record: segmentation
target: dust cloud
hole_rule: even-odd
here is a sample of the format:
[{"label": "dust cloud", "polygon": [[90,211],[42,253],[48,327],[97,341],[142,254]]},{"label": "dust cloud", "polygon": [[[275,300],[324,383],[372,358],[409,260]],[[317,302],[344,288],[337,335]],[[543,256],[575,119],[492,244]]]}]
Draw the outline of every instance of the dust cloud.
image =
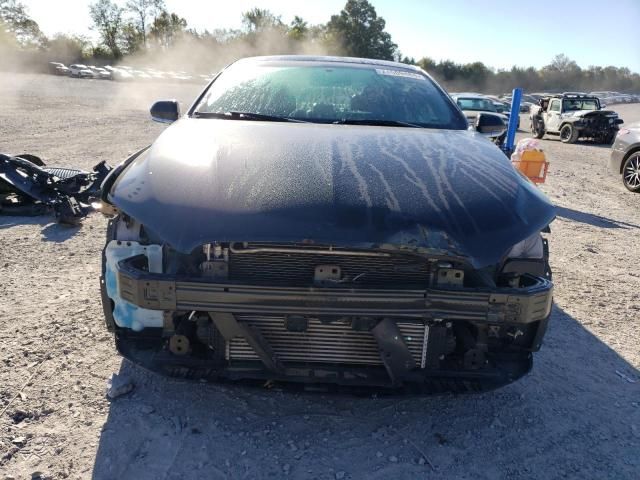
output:
[{"label": "dust cloud", "polygon": [[[137,54],[126,57],[118,64],[142,68],[151,68],[163,71],[182,71],[192,74],[210,74],[218,72],[220,69],[241,58],[266,55],[300,54],[305,55],[329,55],[328,48],[319,40],[314,39],[302,40],[296,40],[288,37],[279,30],[267,30],[262,32],[254,32],[220,40],[212,38],[200,38],[187,35],[180,38],[169,48],[156,47]],[[334,54],[340,54],[332,48]]]}]

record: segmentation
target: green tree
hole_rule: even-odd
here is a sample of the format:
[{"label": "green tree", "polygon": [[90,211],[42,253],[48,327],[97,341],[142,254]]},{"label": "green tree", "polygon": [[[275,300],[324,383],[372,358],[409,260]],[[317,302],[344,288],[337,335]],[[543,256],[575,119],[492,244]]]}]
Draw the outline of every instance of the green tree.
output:
[{"label": "green tree", "polygon": [[310,31],[309,28],[308,23],[298,16],[295,16],[293,20],[290,25],[288,32],[288,36],[292,39],[298,41],[302,41],[306,39]]},{"label": "green tree", "polygon": [[462,65],[460,71],[460,75],[468,84],[473,85],[478,89],[484,90],[488,79],[492,73],[482,62],[473,62],[473,63]]},{"label": "green tree", "polygon": [[[164,0],[129,0],[126,5],[126,9],[134,15],[136,19],[136,23],[135,24],[142,40],[142,44],[145,48],[147,44],[147,36],[148,24],[153,22],[151,18],[155,19],[157,15],[161,13],[165,8]],[[133,32],[130,31],[125,34],[128,38],[130,40],[134,39]]]},{"label": "green tree", "polygon": [[583,77],[581,69],[576,62],[572,60],[564,54],[558,54],[552,60],[550,64],[542,68],[541,72],[543,81],[543,85],[545,89],[556,90],[576,90],[581,88],[581,81]]},{"label": "green tree", "polygon": [[21,3],[15,0],[0,0],[0,27],[8,38],[13,38],[20,46],[27,47],[35,46],[36,47],[42,47],[46,42],[46,38],[35,21],[28,14],[25,6]]},{"label": "green tree", "polygon": [[66,64],[81,62],[91,45],[87,37],[63,34],[59,33],[49,40],[47,47],[50,57]]},{"label": "green tree", "polygon": [[158,43],[162,48],[170,48],[175,42],[185,32],[187,25],[186,19],[180,17],[174,13],[170,13],[165,10],[163,10],[154,20],[150,30],[150,34]]},{"label": "green tree", "polygon": [[419,60],[418,59],[417,65],[428,73],[434,75],[435,75],[436,71],[436,62],[432,59],[428,57],[424,57]]},{"label": "green tree", "polygon": [[134,53],[144,46],[145,46],[145,37],[137,24],[130,21],[125,24],[122,28],[121,37],[122,44],[124,51],[128,54]]},{"label": "green tree", "polygon": [[563,73],[572,72],[579,69],[579,68],[576,62],[572,60],[564,54],[558,54],[553,58],[549,66],[544,67],[544,69],[552,71],[562,72]]},{"label": "green tree", "polygon": [[258,32],[271,29],[278,29],[284,27],[280,16],[275,16],[273,13],[266,9],[261,9],[256,7],[242,14],[242,21],[243,25],[248,32]]},{"label": "green tree", "polygon": [[115,58],[113,53],[110,49],[103,45],[95,45],[97,46],[92,46],[89,50],[88,58],[90,58],[94,61],[106,62],[110,62],[117,59]]},{"label": "green tree", "polygon": [[335,49],[341,47],[348,56],[390,60],[396,59],[397,51],[397,46],[392,40],[390,34],[385,31],[386,22],[382,17],[378,17],[375,8],[366,0],[348,0],[344,8],[339,15],[333,15],[327,25],[327,40],[331,48]]},{"label": "green tree", "polygon": [[119,59],[122,55],[120,44],[122,35],[123,21],[123,9],[110,0],[98,0],[89,6],[90,15],[94,24],[94,28],[99,32],[103,43],[111,52],[114,58]]}]

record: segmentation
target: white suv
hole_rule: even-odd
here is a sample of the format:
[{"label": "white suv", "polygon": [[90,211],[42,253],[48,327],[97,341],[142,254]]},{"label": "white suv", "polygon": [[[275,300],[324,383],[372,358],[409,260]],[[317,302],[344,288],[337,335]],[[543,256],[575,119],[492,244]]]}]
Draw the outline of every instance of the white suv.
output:
[{"label": "white suv", "polygon": [[94,74],[87,66],[80,64],[73,64],[69,66],[69,74],[71,77],[90,78],[94,78]]}]

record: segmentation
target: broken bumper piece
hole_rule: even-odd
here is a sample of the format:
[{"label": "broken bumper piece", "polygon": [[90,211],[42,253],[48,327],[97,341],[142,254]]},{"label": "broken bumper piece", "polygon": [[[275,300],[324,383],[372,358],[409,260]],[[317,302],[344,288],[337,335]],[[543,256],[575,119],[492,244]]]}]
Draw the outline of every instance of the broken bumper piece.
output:
[{"label": "broken bumper piece", "polygon": [[[519,288],[429,288],[425,289],[282,287],[224,283],[199,278],[186,278],[150,272],[147,255],[142,254],[118,260],[103,280],[103,297],[108,327],[115,331],[118,349],[124,356],[153,370],[172,375],[215,380],[276,380],[324,384],[404,388],[419,392],[464,391],[482,391],[510,383],[528,372],[532,364],[532,352],[539,349],[552,306],[552,283],[543,278],[523,274]],[[158,319],[152,328],[123,327],[113,316],[113,298],[146,315],[154,311]],[[113,293],[115,275],[118,296]]]},{"label": "broken bumper piece", "polygon": [[101,183],[112,169],[104,161],[97,164],[91,173],[71,168],[46,167],[41,159],[33,155],[26,154],[19,156],[0,154],[0,214],[27,216],[52,213],[60,223],[76,224],[93,210],[92,202],[99,200]]}]

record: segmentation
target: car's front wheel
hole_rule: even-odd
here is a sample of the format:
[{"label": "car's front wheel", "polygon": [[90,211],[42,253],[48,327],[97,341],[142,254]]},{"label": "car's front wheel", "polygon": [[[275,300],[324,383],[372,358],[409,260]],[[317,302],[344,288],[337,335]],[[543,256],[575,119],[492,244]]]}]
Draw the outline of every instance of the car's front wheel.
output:
[{"label": "car's front wheel", "polygon": [[636,193],[640,193],[640,152],[636,152],[628,157],[623,166],[622,172],[623,174],[623,183],[626,188],[632,192]]},{"label": "car's front wheel", "polygon": [[534,136],[538,139],[542,139],[543,138],[545,133],[544,129],[537,125],[536,124],[535,119],[531,124],[531,131]]},{"label": "car's front wheel", "polygon": [[570,124],[565,124],[560,131],[560,140],[564,143],[574,143],[578,140],[579,134],[578,130],[574,126]]}]

